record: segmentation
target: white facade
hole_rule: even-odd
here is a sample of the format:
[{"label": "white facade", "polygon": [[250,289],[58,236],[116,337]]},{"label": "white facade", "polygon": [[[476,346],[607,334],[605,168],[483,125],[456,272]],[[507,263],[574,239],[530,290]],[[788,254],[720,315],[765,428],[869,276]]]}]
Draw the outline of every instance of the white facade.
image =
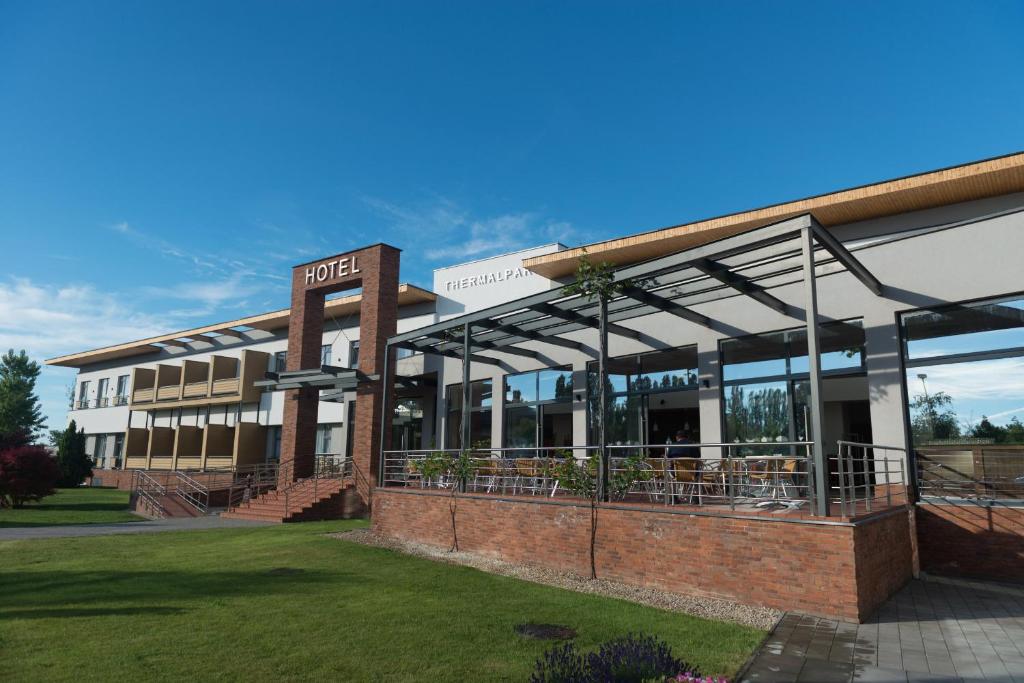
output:
[{"label": "white facade", "polygon": [[[869,419],[872,442],[901,447],[909,445],[903,346],[900,339],[899,314],[922,308],[1024,292],[1024,192],[872,219],[828,228],[885,286],[884,296],[876,296],[846,271],[822,274],[818,281],[819,312],[824,320],[859,321],[864,331],[863,368],[826,380],[824,426],[826,444],[865,430],[851,421]],[[694,349],[697,383],[689,391],[662,395],[653,411],[686,410],[703,443],[726,441],[721,343],[732,338],[801,328],[803,317],[785,315],[740,295],[692,307],[716,321],[711,330],[665,312],[623,322],[641,333],[639,339],[610,335],[610,357],[687,348]],[[562,250],[555,244],[435,270],[436,304],[417,304],[399,309],[399,333],[550,289],[558,284],[522,268],[523,259]],[[584,345],[578,351],[536,342],[524,342],[518,347],[539,352],[536,359],[494,351],[501,365],[475,363],[470,367],[472,380],[491,379],[489,442],[495,447],[507,445],[504,381],[508,375],[563,365],[571,369],[573,389],[564,406],[571,415],[571,443],[580,446],[588,444],[586,365],[596,357],[596,331],[584,329],[565,336]],[[105,454],[112,457],[117,438],[127,427],[232,424],[239,419],[273,428],[281,424],[283,394],[264,393],[258,404],[130,412],[126,405],[72,410],[68,415],[90,435],[88,449],[95,449],[105,434]],[[187,348],[169,347],[151,355],[83,366],[77,378],[75,401],[85,399],[89,406],[113,402],[120,376],[130,375],[132,368],[208,358],[211,354],[240,356],[244,348],[275,354],[287,350],[286,329],[269,332],[254,330],[241,333],[241,339],[216,338],[193,341]],[[416,355],[398,360],[398,376],[431,378],[437,387],[421,397],[422,422],[408,447],[450,446],[446,439],[445,390],[463,379],[460,359]],[[329,364],[348,366],[358,334],[358,316],[339,321],[326,319],[322,344],[331,346]],[[345,453],[350,399],[343,403],[321,403],[319,422],[330,430],[329,452]],[[771,293],[801,313],[804,306],[803,285],[798,282],[771,288]],[[268,430],[268,456],[274,449],[274,429]],[[107,379],[104,396],[97,394],[102,379]],[[89,382],[85,396],[78,396],[84,382]]]}]

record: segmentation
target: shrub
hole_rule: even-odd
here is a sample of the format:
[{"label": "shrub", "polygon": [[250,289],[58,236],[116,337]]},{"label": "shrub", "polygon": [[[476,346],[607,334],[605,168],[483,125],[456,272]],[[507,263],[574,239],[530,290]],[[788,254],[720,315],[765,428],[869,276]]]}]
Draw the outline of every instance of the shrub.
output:
[{"label": "shrub", "polygon": [[684,661],[675,658],[668,644],[651,636],[629,634],[601,645],[596,652],[583,655],[573,643],[567,643],[546,652],[537,662],[530,683],[644,683],[650,681],[703,681],[701,674]]},{"label": "shrub", "polygon": [[77,430],[76,421],[72,420],[65,430],[54,430],[51,434],[51,442],[57,453],[57,461],[60,472],[59,486],[69,488],[78,486],[93,473],[93,461],[86,453],[85,447],[86,439],[84,430]]},{"label": "shrub", "polygon": [[38,500],[54,493],[54,487],[60,475],[59,469],[55,460],[43,446],[22,446],[0,453],[0,506],[22,507],[25,502]]}]

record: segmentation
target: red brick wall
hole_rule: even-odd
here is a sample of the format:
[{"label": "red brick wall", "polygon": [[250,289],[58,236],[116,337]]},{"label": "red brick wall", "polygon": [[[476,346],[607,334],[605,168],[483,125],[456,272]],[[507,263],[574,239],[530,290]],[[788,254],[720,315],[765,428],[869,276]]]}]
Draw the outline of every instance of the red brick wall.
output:
[{"label": "red brick wall", "polygon": [[[400,251],[386,244],[377,244],[363,249],[293,267],[287,366],[289,371],[319,367],[323,328],[325,295],[361,287],[359,369],[369,375],[382,375],[384,366],[383,352],[387,336],[395,334],[397,327],[397,304]],[[318,389],[286,391],[281,438],[281,466],[279,478],[284,484],[313,472],[318,404]],[[383,413],[380,382],[360,386],[357,390],[353,461],[369,481],[376,481],[376,455],[380,447],[380,424]],[[340,259],[357,260],[359,270],[334,277],[335,265]],[[329,266],[331,275],[325,279],[310,281],[306,274]],[[365,502],[369,501],[370,489],[361,490]]]},{"label": "red brick wall", "polygon": [[[597,547],[597,573],[602,578],[689,594],[704,595],[851,620],[865,619],[876,605],[910,577],[907,513],[869,519],[857,524],[788,523],[763,518],[678,514],[655,510],[638,511],[611,506],[600,510]],[[514,562],[533,563],[589,576],[589,507],[548,501],[517,501],[477,496],[459,498],[457,518],[460,548]],[[445,547],[452,544],[448,500],[444,493],[412,493],[377,488],[372,513],[373,530],[389,536]],[[884,540],[887,545],[868,547],[865,543]]]},{"label": "red brick wall", "polygon": [[931,573],[1024,583],[1024,508],[996,507],[984,507],[972,504],[930,504],[922,503],[917,506],[917,532],[921,569]]},{"label": "red brick wall", "polygon": [[912,508],[872,518],[854,527],[854,539],[858,603],[861,619],[867,618],[889,597],[903,586],[914,573],[914,561],[911,540],[911,515],[915,513]]}]

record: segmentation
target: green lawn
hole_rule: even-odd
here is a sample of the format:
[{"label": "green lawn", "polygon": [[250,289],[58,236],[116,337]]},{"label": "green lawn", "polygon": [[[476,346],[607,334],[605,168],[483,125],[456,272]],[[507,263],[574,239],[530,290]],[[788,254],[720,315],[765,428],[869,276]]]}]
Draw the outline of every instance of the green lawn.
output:
[{"label": "green lawn", "polygon": [[20,509],[0,509],[0,528],[124,522],[139,521],[144,519],[128,511],[129,492],[110,488],[94,488],[81,487],[70,489],[58,489],[57,493],[44,499],[38,503],[31,503]]},{"label": "green lawn", "polygon": [[676,614],[613,599],[580,594],[329,538],[322,534],[366,524],[353,521],[188,532],[0,542],[0,678],[7,680],[105,681],[109,680],[524,681],[547,644],[518,637],[512,627],[523,622],[560,623],[578,629],[578,645],[587,649],[615,636],[642,631],[664,637],[680,655],[710,673],[733,674],[764,635],[758,630]]}]

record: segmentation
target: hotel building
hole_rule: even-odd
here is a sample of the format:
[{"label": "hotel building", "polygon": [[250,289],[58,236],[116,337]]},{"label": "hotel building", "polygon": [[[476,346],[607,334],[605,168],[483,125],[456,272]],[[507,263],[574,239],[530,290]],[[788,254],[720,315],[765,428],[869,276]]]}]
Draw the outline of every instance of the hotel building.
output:
[{"label": "hotel building", "polygon": [[[348,472],[380,533],[447,545],[447,495],[452,485],[464,488],[460,540],[472,550],[581,571],[582,537],[567,544],[565,525],[586,510],[543,464],[556,459],[598,457],[605,482],[639,463],[645,473],[602,507],[601,574],[621,580],[860,620],[918,570],[1018,581],[1024,574],[1024,208],[1024,154],[1015,154],[572,248],[555,244],[435,270],[432,291],[397,281],[398,250],[382,245],[294,268],[292,308],[48,360],[80,371],[69,416],[85,429],[99,480],[128,482],[132,471],[197,473],[281,462],[279,491],[316,478],[321,460],[355,463]],[[478,463],[471,482],[424,477],[418,463],[430,452],[466,447]],[[607,302],[566,291],[582,257],[614,265],[615,291]],[[695,552],[722,571],[704,571],[680,560]],[[353,285],[361,294],[326,299],[319,319],[318,297]],[[373,284],[340,270],[344,259],[372,274]],[[287,520],[291,503],[277,500],[268,505]]]}]

